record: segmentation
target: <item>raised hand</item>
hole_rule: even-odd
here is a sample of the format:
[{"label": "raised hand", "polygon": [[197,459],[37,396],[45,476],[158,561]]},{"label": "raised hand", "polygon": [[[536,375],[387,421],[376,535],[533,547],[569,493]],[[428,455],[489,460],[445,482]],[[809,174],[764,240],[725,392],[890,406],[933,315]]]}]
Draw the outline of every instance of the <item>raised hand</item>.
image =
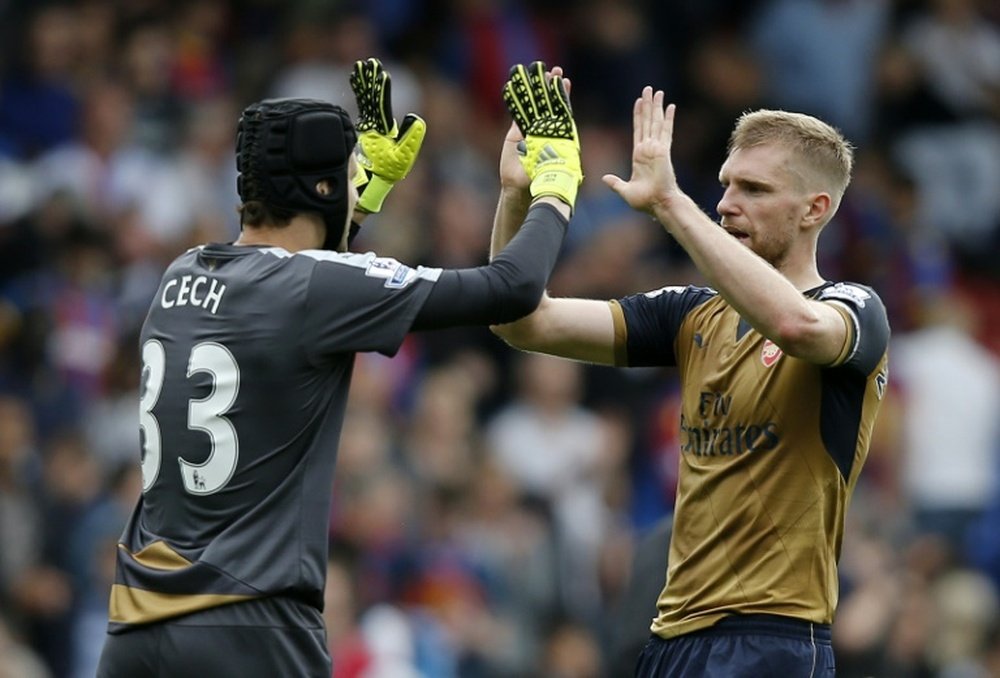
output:
[{"label": "raised hand", "polygon": [[[520,64],[513,67],[503,89],[503,97],[519,131],[524,137],[523,152],[517,156],[530,182],[529,189],[532,197],[553,196],[573,207],[582,177],[579,140],[566,85],[561,69],[556,68],[547,73],[544,63],[536,61],[526,67]],[[501,178],[509,177],[517,185],[518,179],[509,161],[510,141],[515,140],[518,132],[512,129],[508,134],[501,160]]]},{"label": "raised hand", "polygon": [[530,185],[530,180],[521,162],[525,152],[525,140],[516,122],[512,122],[505,137],[501,151],[499,170],[500,182],[502,187],[523,190],[527,190]]},{"label": "raised hand", "polygon": [[359,190],[358,208],[365,212],[374,213],[380,210],[386,196],[396,182],[404,178],[413,167],[426,133],[426,122],[419,116],[410,112],[404,117],[401,125],[397,125],[392,113],[391,94],[391,78],[378,59],[370,58],[363,61],[357,61],[350,77],[350,84],[356,98],[359,115],[356,127],[359,135],[355,154],[359,169],[355,182]]},{"label": "raised hand", "polygon": [[657,205],[666,203],[679,191],[670,155],[672,141],[675,107],[672,103],[663,109],[664,93],[646,86],[635,104],[633,114],[633,147],[631,177],[626,181],[615,175],[609,174],[602,177],[603,181],[624,199],[633,208],[652,214]]}]

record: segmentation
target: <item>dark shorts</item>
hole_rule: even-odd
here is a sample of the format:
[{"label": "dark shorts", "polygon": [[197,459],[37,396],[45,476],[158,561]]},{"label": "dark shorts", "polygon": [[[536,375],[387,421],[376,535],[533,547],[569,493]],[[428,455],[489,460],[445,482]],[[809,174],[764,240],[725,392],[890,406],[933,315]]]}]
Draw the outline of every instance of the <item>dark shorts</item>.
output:
[{"label": "dark shorts", "polygon": [[707,629],[669,639],[652,635],[640,654],[634,675],[638,678],[804,678],[831,678],[835,676],[834,657],[829,626],[774,615],[733,615]]},{"label": "dark shorts", "polygon": [[321,613],[314,608],[294,600],[282,598],[267,598],[227,605],[196,613],[107,635],[97,674],[98,678],[166,678],[176,676],[199,676],[253,678],[272,678],[282,676],[329,678],[332,670]]}]

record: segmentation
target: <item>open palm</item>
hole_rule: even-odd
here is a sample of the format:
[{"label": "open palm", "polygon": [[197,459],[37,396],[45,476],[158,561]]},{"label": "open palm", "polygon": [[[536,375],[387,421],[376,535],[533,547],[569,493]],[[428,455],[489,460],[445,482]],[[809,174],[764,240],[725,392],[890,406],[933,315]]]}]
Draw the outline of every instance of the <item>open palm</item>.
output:
[{"label": "open palm", "polygon": [[626,181],[616,175],[608,174],[603,177],[604,182],[624,199],[632,208],[651,213],[657,205],[669,200],[678,190],[676,179],[670,156],[675,108],[673,104],[663,107],[664,95],[662,91],[653,92],[652,87],[646,86],[635,104],[633,114],[633,147],[631,177]]}]

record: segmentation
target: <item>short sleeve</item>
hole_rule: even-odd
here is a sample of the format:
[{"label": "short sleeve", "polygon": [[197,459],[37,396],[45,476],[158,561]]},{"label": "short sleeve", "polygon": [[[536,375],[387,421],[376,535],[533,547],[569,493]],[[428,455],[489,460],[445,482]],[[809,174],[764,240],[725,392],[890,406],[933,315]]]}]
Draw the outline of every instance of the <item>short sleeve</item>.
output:
[{"label": "short sleeve", "polygon": [[317,259],[310,281],[305,308],[303,344],[307,353],[314,360],[330,354],[346,352],[375,351],[391,356],[395,354],[442,270],[422,267],[412,268],[391,258],[378,257],[373,254],[333,253],[310,251],[309,255]]},{"label": "short sleeve", "polygon": [[625,357],[627,366],[676,366],[675,339],[686,316],[695,308],[718,294],[710,288],[693,286],[669,286],[648,292],[628,296],[618,300],[625,326]]},{"label": "short sleeve", "polygon": [[851,342],[835,366],[853,369],[867,376],[879,363],[888,347],[890,331],[884,304],[872,288],[850,282],[838,282],[822,289],[817,296],[817,300],[835,305],[845,312],[850,324],[849,331]]}]

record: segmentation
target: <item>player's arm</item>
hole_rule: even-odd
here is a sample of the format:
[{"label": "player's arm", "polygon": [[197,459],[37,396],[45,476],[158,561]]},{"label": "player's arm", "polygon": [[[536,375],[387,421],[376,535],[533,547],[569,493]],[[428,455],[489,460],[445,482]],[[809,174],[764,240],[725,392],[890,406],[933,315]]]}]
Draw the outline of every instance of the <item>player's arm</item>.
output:
[{"label": "player's arm", "polygon": [[[516,122],[505,138],[501,156],[502,189],[491,244],[491,261],[488,266],[470,270],[443,273],[420,313],[414,328],[433,327],[460,317],[466,322],[506,323],[530,313],[538,304],[554,265],[582,177],[579,142],[566,87],[559,68],[548,73],[540,61],[527,66],[518,65],[511,69],[511,78],[504,86],[504,98]],[[545,223],[557,218],[562,226],[558,242],[542,235],[554,233],[552,228],[544,229]],[[527,205],[528,218],[519,226]],[[518,289],[527,290],[530,294],[518,294]],[[511,301],[519,304],[512,311]],[[519,280],[531,282],[525,286]]]},{"label": "player's arm", "polygon": [[841,356],[849,337],[849,328],[846,316],[831,304],[808,299],[787,279],[768,263],[712,222],[688,196],[682,195],[665,207],[656,208],[654,214],[689,254],[697,267],[734,309],[763,335],[776,343],[786,354],[822,365],[832,364]]},{"label": "player's arm", "polygon": [[664,109],[662,92],[646,87],[635,105],[632,174],[628,182],[614,175],[605,176],[604,181],[634,208],[647,212],[660,221],[682,246],[711,285],[759,332],[773,341],[787,354],[819,364],[832,364],[842,356],[850,335],[847,318],[832,305],[807,299],[794,285],[769,264],[719,227],[678,187],[670,157],[675,107],[672,103]]},{"label": "player's arm", "polygon": [[[609,303],[602,301],[578,299],[552,298],[543,293],[537,309],[531,314],[513,323],[492,326],[491,330],[510,345],[523,350],[547,353],[577,360],[603,364],[614,364],[614,327]],[[524,161],[527,146],[525,136],[537,121],[538,106],[534,99],[546,77],[563,76],[562,68],[556,67],[546,74],[542,64],[536,62],[527,67],[515,66],[504,88],[504,100],[514,120],[504,140],[501,152],[499,169],[501,193],[494,219],[491,243],[491,257],[495,257],[510,241],[520,226],[523,214],[531,200],[530,188],[532,181]],[[566,91],[570,90],[569,80],[564,80]]]},{"label": "player's arm", "polygon": [[492,331],[510,345],[521,350],[542,353],[596,364],[615,365],[615,326],[610,303],[606,301],[574,298],[553,298],[544,293],[534,313],[512,323],[491,326]]},{"label": "player's arm", "polygon": [[567,206],[554,198],[547,197],[534,201],[523,224],[509,243],[488,265],[465,269],[450,269],[442,271],[411,327],[415,330],[438,329],[461,325],[485,325],[508,322],[524,316],[536,308],[558,256],[567,228]]},{"label": "player's arm", "polygon": [[489,265],[470,269],[443,271],[413,323],[413,330],[436,329],[458,325],[489,324],[494,332],[515,347],[600,364],[614,364],[614,325],[610,303],[594,300],[550,298],[544,294],[544,287],[555,264],[566,228],[566,206],[552,198],[542,198],[533,204],[524,223]]},{"label": "player's arm", "polygon": [[[492,331],[510,345],[521,350],[545,353],[577,360],[601,364],[614,364],[614,331],[610,305],[603,301],[563,298],[551,298],[543,291],[538,307],[530,314],[512,323],[490,326]],[[529,188],[531,182],[520,160],[519,144],[523,148],[524,137],[517,123],[513,123],[507,133],[502,148],[499,167],[501,192],[494,219],[491,243],[491,259],[496,257],[518,232],[531,200]],[[553,72],[562,74],[556,67]]]},{"label": "player's arm", "polygon": [[530,192],[530,180],[525,170],[518,159],[518,145],[524,143],[524,138],[516,124],[512,123],[503,141],[500,159],[500,178],[501,190],[494,218],[490,249],[491,260],[499,254],[515,235],[523,222],[532,200]]},{"label": "player's arm", "polygon": [[[614,364],[614,329],[610,307],[607,302],[587,299],[552,298],[543,292],[541,300],[533,313],[512,323],[491,326],[492,331],[510,345],[521,350],[546,353],[576,360],[609,365]],[[516,124],[512,124],[504,140],[500,162],[501,193],[494,219],[491,243],[491,258],[495,258],[518,232],[531,200],[529,189],[530,181],[519,159],[518,145],[524,138]]]}]

